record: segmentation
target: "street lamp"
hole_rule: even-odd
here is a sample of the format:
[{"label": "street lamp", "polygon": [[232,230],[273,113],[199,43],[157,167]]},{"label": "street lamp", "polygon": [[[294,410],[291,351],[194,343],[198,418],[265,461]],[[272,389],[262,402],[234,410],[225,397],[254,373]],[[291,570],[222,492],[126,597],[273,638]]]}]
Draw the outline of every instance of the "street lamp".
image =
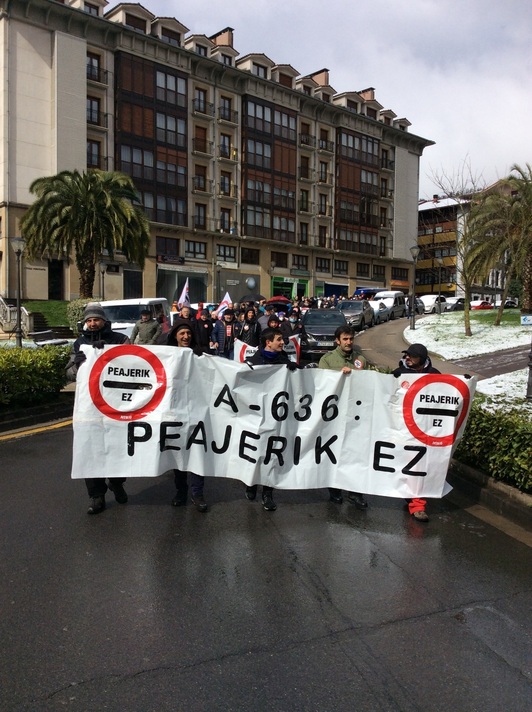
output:
[{"label": "street lamp", "polygon": [[532,339],[531,342],[531,346],[529,354],[528,373],[526,400],[532,403]]},{"label": "street lamp", "polygon": [[14,237],[9,240],[15,252],[17,260],[17,281],[16,304],[16,329],[15,327],[16,343],[16,347],[22,347],[22,331],[21,308],[21,287],[22,283],[21,264],[21,257],[24,251],[26,244],[25,240],[21,237]]},{"label": "street lamp", "polygon": [[410,314],[410,329],[415,331],[415,325],[416,305],[415,298],[416,276],[416,270],[417,260],[420,252],[420,248],[418,245],[414,245],[409,248],[413,261],[414,265],[412,283],[412,298]]},{"label": "street lamp", "polygon": [[438,264],[438,313],[441,314],[441,275],[442,267],[444,263],[444,261],[442,257],[438,257],[437,256],[436,261]]},{"label": "street lamp", "polygon": [[103,302],[105,299],[105,276],[107,268],[108,267],[104,264],[100,264],[101,280],[101,296]]}]

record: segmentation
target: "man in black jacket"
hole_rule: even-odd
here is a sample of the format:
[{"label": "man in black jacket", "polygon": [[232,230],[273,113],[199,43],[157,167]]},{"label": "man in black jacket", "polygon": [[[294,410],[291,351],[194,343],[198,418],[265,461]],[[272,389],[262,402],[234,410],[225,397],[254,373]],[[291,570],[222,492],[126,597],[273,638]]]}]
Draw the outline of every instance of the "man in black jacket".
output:
[{"label": "man in black jacket", "polygon": [[[284,342],[282,333],[279,328],[267,328],[261,333],[260,340],[260,345],[257,351],[250,357],[245,362],[251,365],[262,365],[285,366],[292,371],[298,368],[297,364],[291,361],[284,349]],[[263,485],[262,490],[262,500],[263,508],[268,511],[275,511],[277,507],[273,499],[273,487],[269,486]],[[257,492],[257,485],[246,487],[246,498],[251,501],[255,500]]]},{"label": "man in black jacket", "polygon": [[[95,348],[102,348],[107,344],[125,344],[129,343],[128,337],[111,329],[111,324],[107,319],[104,311],[99,303],[90,303],[85,306],[83,317],[83,329],[81,334],[74,343],[67,370],[67,378],[72,381],[76,380],[78,370],[87,358],[81,349],[81,345],[89,345]],[[109,486],[104,478],[98,477],[84,479],[91,499],[87,514],[96,514],[101,512],[106,508],[105,495],[108,488],[114,493],[115,499],[118,503],[123,504],[127,502],[128,498],[123,485],[125,478],[108,478]]]}]

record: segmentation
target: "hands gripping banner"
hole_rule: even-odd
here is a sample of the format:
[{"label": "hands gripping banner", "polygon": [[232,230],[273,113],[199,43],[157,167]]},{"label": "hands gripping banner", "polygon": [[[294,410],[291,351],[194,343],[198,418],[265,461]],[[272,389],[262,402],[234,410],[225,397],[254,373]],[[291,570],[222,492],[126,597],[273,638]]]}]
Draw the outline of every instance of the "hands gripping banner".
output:
[{"label": "hands gripping banner", "polygon": [[282,489],[304,489],[330,487],[394,497],[440,497],[446,492],[445,478],[450,458],[465,427],[476,380],[450,375],[404,375],[399,378],[370,371],[353,371],[347,375],[335,371],[316,369],[290,371],[284,367],[254,366],[205,355],[196,357],[190,349],[159,346],[107,345],[103,351],[86,349],[87,360],[79,369],[74,412],[73,478],[100,476],[129,477],[156,477],[173,468],[208,476],[236,478],[250,485],[259,483]]},{"label": "hands gripping banner", "polygon": [[[258,347],[251,346],[238,339],[235,339],[234,346],[234,360],[240,363],[243,363],[257,351]],[[284,349],[290,360],[296,363],[299,363],[301,350],[300,343],[300,339],[299,335],[290,336],[287,344],[285,344]]]}]

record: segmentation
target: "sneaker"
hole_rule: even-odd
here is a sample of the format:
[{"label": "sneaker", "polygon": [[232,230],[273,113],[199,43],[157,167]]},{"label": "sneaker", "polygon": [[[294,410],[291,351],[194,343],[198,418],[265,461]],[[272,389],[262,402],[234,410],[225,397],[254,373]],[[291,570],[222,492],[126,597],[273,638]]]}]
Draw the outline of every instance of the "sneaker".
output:
[{"label": "sneaker", "polygon": [[185,490],[177,490],[171,504],[175,507],[185,506],[187,503],[187,496],[188,492]]},{"label": "sneaker", "polygon": [[355,505],[356,508],[363,510],[368,508],[368,504],[364,497],[361,493],[350,492],[348,495],[348,500]]},{"label": "sneaker", "polygon": [[428,522],[429,518],[425,510],[418,510],[412,513],[412,517],[416,520],[422,522]]},{"label": "sneaker", "polygon": [[274,501],[271,493],[266,493],[268,494],[263,494],[262,498],[262,502],[263,508],[267,511],[275,511],[277,507]]},{"label": "sneaker", "polygon": [[203,513],[207,511],[208,506],[204,499],[203,494],[199,493],[201,494],[192,495],[192,501],[198,511]]},{"label": "sneaker", "polygon": [[257,485],[252,486],[246,487],[245,495],[246,497],[249,501],[253,501],[256,499],[257,489]]},{"label": "sneaker", "polygon": [[115,499],[117,503],[123,504],[128,502],[128,496],[122,484],[113,484],[109,483],[109,488],[114,494]]},{"label": "sneaker", "polygon": [[88,514],[96,514],[101,512],[105,509],[106,505],[105,501],[105,497],[103,496],[99,496],[91,498],[91,502],[87,511]]},{"label": "sneaker", "polygon": [[333,488],[329,488],[330,501],[336,504],[342,504],[343,502],[343,498],[342,491],[339,489]]}]

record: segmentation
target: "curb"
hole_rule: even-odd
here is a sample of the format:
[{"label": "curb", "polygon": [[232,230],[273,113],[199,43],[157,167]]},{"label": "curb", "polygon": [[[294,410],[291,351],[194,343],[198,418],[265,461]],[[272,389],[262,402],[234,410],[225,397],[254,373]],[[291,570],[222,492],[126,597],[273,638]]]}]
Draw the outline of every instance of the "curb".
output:
[{"label": "curb", "polygon": [[452,458],[447,478],[449,483],[477,502],[482,504],[491,511],[511,521],[526,530],[532,533],[532,496],[522,492],[511,486],[497,480]]},{"label": "curb", "polygon": [[9,409],[2,414],[0,410],[0,432],[4,433],[46,423],[53,421],[72,418],[74,402],[74,393],[60,393],[57,400],[44,404],[25,408]]}]

